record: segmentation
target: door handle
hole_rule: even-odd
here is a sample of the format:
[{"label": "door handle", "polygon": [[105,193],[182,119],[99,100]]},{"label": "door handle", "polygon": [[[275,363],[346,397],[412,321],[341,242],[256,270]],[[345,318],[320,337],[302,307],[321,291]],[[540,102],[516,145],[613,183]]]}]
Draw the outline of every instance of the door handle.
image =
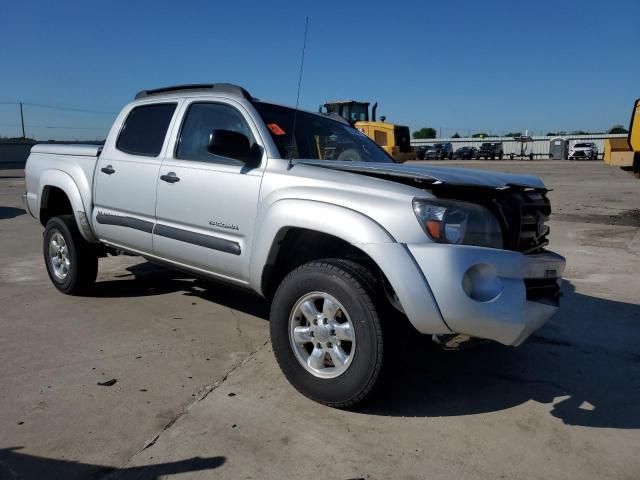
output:
[{"label": "door handle", "polygon": [[181,179],[173,172],[169,172],[168,174],[160,176],[160,179],[168,183],[174,183],[179,181]]},{"label": "door handle", "polygon": [[101,169],[102,172],[107,174],[110,175],[114,173],[115,173],[115,169],[110,165],[107,166],[102,168]]}]

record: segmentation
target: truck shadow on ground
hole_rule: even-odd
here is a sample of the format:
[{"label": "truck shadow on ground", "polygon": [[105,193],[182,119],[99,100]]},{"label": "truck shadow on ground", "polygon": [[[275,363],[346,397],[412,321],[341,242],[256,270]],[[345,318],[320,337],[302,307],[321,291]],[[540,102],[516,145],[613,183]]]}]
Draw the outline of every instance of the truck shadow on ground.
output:
[{"label": "truck shadow on ground", "polygon": [[640,354],[635,340],[640,333],[640,306],[579,294],[571,283],[564,281],[562,307],[552,321],[516,349],[489,342],[467,350],[444,351],[432,344],[429,339],[414,334],[392,353],[392,362],[379,392],[358,411],[362,413],[390,416],[462,416],[504,410],[532,400],[550,405],[550,413],[565,424],[605,428],[640,429]]},{"label": "truck shadow on ground", "polygon": [[[445,351],[432,343],[429,337],[417,334],[411,327],[394,332],[394,343],[386,353],[387,365],[377,394],[354,411],[365,414],[410,417],[462,416],[504,410],[532,400],[551,405],[550,414],[567,424],[607,428],[640,429],[640,356],[635,339],[640,337],[640,306],[576,293],[575,286],[566,280],[563,285],[562,307],[552,321],[516,349],[490,342],[462,351]],[[154,295],[178,291],[268,320],[270,303],[253,293],[215,282],[194,280],[192,276],[146,263],[131,266],[121,280],[100,282],[94,295],[108,297]]]},{"label": "truck shadow on ground", "polygon": [[14,207],[4,206],[0,206],[0,220],[11,219],[21,215],[23,215],[27,212],[23,209]]},{"label": "truck shadow on ground", "polygon": [[223,456],[210,457],[204,458],[198,457],[177,461],[138,467],[117,468],[66,460],[41,457],[27,454],[20,451],[23,447],[0,448],[0,478],[22,478],[73,479],[100,478],[132,480],[149,480],[162,478],[168,475],[216,469],[223,465],[227,459]]},{"label": "truck shadow on ground", "polygon": [[231,285],[194,278],[192,274],[173,270],[147,262],[143,262],[127,268],[128,273],[116,274],[115,276],[118,280],[99,281],[96,286],[88,295],[92,297],[109,298],[137,297],[159,295],[182,291],[185,296],[199,297],[204,300],[231,308],[268,321],[270,305],[268,301],[251,291],[242,289]]}]

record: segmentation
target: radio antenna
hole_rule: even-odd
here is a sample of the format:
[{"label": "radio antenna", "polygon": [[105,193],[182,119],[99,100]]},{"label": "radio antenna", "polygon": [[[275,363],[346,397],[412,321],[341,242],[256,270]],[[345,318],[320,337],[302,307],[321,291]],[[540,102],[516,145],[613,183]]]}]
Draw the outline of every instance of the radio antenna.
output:
[{"label": "radio antenna", "polygon": [[289,156],[289,160],[288,169],[291,169],[293,165],[292,160],[292,152],[295,141],[295,132],[298,109],[303,71],[305,53],[307,37],[309,18],[307,15],[305,23],[305,28],[303,45],[301,59],[298,82],[296,102],[294,114],[291,145]]}]

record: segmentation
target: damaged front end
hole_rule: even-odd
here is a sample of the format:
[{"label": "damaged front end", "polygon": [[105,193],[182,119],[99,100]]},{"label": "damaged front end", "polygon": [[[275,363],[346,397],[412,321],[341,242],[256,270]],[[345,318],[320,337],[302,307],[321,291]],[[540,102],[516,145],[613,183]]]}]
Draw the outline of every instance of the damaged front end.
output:
[{"label": "damaged front end", "polygon": [[[435,168],[400,165],[315,162],[326,168],[333,168],[385,179],[419,188],[429,193],[428,197],[414,199],[414,211],[425,232],[432,241],[407,243],[406,247],[422,272],[451,335],[439,335],[433,339],[447,348],[459,348],[476,343],[478,339],[490,339],[506,345],[519,345],[554,314],[559,304],[561,279],[565,266],[565,258],[546,250],[550,230],[547,224],[551,210],[546,188],[539,178],[527,175],[514,175],[474,170],[441,167]],[[455,235],[462,222],[461,217],[476,227],[470,235]],[[452,235],[442,235],[449,214],[447,208],[460,216],[451,222]],[[419,322],[409,318],[421,333],[434,333],[420,327]],[[484,221],[478,220],[478,212],[484,212]]]}]

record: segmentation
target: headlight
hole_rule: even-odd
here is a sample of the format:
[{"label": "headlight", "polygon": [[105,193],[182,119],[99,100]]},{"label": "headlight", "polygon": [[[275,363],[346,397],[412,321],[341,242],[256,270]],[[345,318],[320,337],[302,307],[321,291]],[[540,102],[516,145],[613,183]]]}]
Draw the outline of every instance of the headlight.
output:
[{"label": "headlight", "polygon": [[503,248],[502,231],[497,219],[487,208],[471,203],[453,200],[429,199],[413,199],[413,208],[416,216],[422,228],[433,241],[440,243],[472,245],[494,248]]}]

